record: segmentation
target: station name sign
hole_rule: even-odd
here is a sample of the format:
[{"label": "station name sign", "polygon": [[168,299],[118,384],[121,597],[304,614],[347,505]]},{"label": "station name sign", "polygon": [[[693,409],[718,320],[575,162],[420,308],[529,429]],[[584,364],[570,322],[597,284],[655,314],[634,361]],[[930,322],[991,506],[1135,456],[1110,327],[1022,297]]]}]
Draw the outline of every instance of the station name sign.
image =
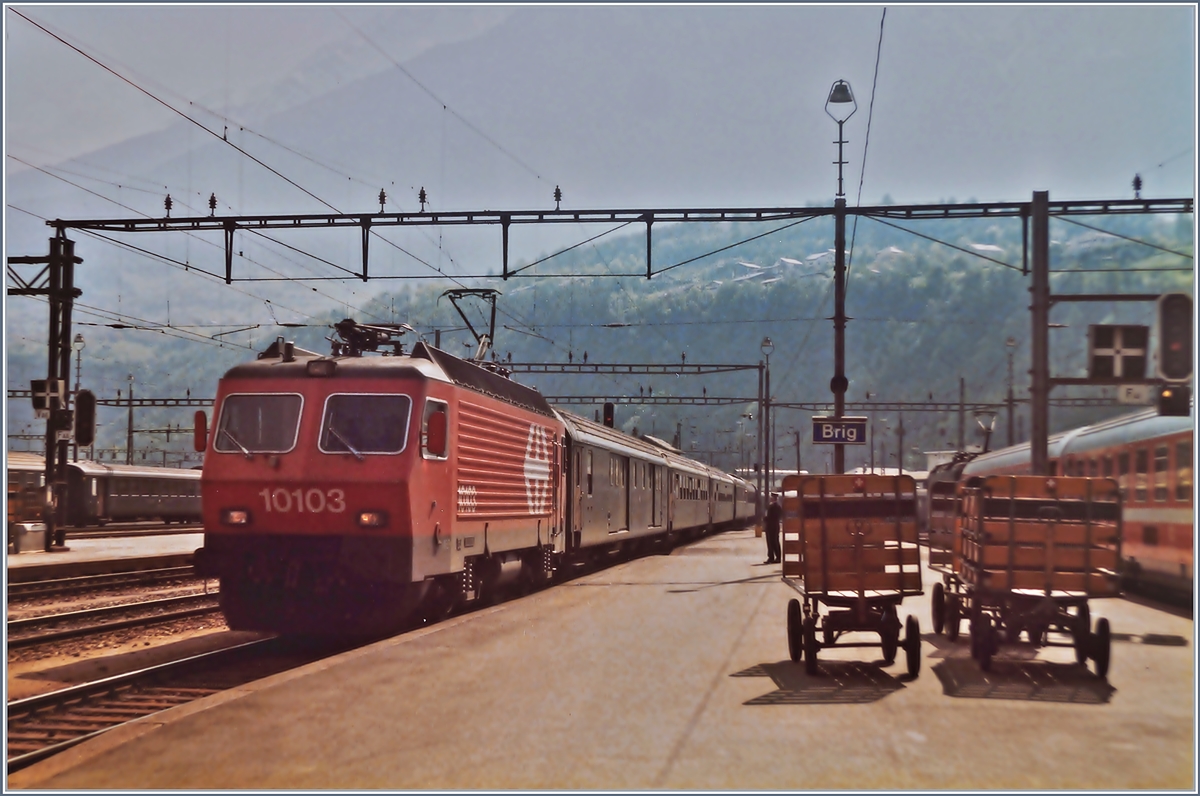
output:
[{"label": "station name sign", "polygon": [[867,417],[819,417],[813,416],[813,444],[866,444],[867,428]]}]

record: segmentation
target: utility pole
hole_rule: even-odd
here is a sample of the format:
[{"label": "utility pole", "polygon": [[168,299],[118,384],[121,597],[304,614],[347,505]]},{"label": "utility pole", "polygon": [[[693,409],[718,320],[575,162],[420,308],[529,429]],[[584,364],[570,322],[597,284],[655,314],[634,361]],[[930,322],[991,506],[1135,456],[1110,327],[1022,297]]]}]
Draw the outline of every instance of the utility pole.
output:
[{"label": "utility pole", "polygon": [[1049,200],[1047,191],[1034,192],[1031,209],[1032,223],[1032,253],[1031,316],[1032,320],[1030,413],[1032,422],[1031,447],[1032,475],[1048,475],[1049,373],[1048,338],[1050,302],[1049,259]]},{"label": "utility pole", "polygon": [[128,392],[127,436],[126,465],[133,465],[133,388],[134,378],[132,374],[128,374],[129,387]]}]

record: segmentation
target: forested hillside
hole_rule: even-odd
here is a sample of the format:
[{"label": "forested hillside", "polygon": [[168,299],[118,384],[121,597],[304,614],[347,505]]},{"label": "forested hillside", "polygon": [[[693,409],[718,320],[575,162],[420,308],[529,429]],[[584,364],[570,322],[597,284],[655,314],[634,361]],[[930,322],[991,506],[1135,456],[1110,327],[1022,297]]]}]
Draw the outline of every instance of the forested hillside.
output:
[{"label": "forested hillside", "polygon": [[[770,360],[773,399],[780,402],[829,401],[833,371],[832,222],[820,219],[772,230],[761,223],[654,226],[654,278],[647,281],[644,235],[611,236],[548,259],[509,280],[469,285],[500,290],[494,355],[501,361],[671,363],[758,363],[764,336],[775,343]],[[863,218],[847,227],[852,246],[847,293],[846,369],[850,384],[847,401],[958,401],[961,377],[968,402],[1003,400],[1007,387],[1007,340],[1012,337],[1017,398],[1027,397],[1029,357],[1029,278],[1021,274],[1021,226],[1018,220],[912,222],[902,225],[918,235]],[[1056,219],[1052,224],[1053,292],[1192,292],[1192,218],[1128,216],[1085,220],[1120,237]],[[125,330],[113,345],[89,346],[83,356],[83,385],[111,398],[132,373],[138,397],[211,396],[221,372],[282,336],[324,354],[331,329],[317,325],[283,328],[266,325],[222,337],[223,348],[147,331]],[[757,377],[751,372],[699,377],[515,376],[549,395],[696,395],[745,397],[752,402],[729,406],[618,406],[618,425],[671,440],[679,431],[682,445],[731,468],[754,444],[738,429],[744,415],[756,412]],[[378,293],[357,311],[331,306],[329,324],[349,314],[361,321],[407,322],[431,343],[440,329],[442,348],[466,357],[475,345],[443,291],[460,285],[441,279],[423,283],[382,283]],[[1051,341],[1053,375],[1082,375],[1089,323],[1153,323],[1154,304],[1069,304],[1054,307]],[[906,468],[924,467],[923,451],[956,446],[958,414],[912,413],[903,416]],[[8,344],[9,388],[21,388],[44,373],[45,357],[40,329],[22,329]],[[810,411],[779,409],[775,418],[779,466],[795,466],[795,430],[810,437]],[[888,412],[873,414],[879,456],[894,466],[899,418]],[[126,430],[125,410],[101,409],[100,448],[123,447]],[[1091,409],[1052,409],[1052,429],[1063,428],[1125,411],[1116,406]],[[135,428],[190,425],[190,410],[138,410]],[[41,432],[24,402],[9,401],[9,434]],[[803,442],[800,453],[804,468],[823,470],[826,451]],[[167,448],[164,434],[138,436],[138,451]],[[1053,396],[1104,396],[1100,389],[1059,390]],[[848,452],[850,467],[868,460],[869,451]],[[1021,407],[1016,431],[1028,435],[1028,413]],[[1000,445],[1009,434],[1002,414],[995,427]],[[476,303],[472,322],[485,329],[483,305]],[[968,418],[968,442],[976,442],[972,419]],[[169,450],[187,449],[174,435]],[[590,416],[596,406],[571,409]]]}]

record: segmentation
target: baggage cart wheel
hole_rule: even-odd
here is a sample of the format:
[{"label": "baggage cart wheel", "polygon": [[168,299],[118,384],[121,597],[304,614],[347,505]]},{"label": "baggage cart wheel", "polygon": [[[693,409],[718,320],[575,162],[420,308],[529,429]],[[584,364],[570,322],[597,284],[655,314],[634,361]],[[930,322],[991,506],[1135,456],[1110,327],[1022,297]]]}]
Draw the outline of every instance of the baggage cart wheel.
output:
[{"label": "baggage cart wheel", "polygon": [[909,675],[915,678],[918,674],[920,669],[920,658],[921,644],[919,624],[918,620],[914,615],[909,615],[906,620],[905,639],[904,646],[906,654],[907,671]]},{"label": "baggage cart wheel", "polygon": [[1035,623],[1030,625],[1027,630],[1031,644],[1036,647],[1042,647],[1043,641],[1046,629],[1043,625]]},{"label": "baggage cart wheel", "polygon": [[806,674],[813,676],[818,674],[817,660],[818,644],[816,637],[816,624],[815,619],[810,617],[804,624],[804,653]]},{"label": "baggage cart wheel", "polygon": [[947,599],[946,606],[945,633],[947,640],[954,641],[958,638],[960,631],[960,607],[956,597],[952,596]]},{"label": "baggage cart wheel", "polygon": [[803,621],[801,615],[801,607],[798,599],[790,599],[787,608],[787,623],[788,645],[790,659],[794,662],[800,661],[803,653]]},{"label": "baggage cart wheel", "polygon": [[946,620],[946,603],[944,587],[942,583],[938,582],[934,584],[932,592],[932,623],[935,634],[942,635]]},{"label": "baggage cart wheel", "polygon": [[1086,665],[1091,645],[1091,635],[1086,615],[1081,611],[1080,615],[1076,618],[1072,632],[1073,640],[1077,663],[1080,665]]},{"label": "baggage cart wheel", "polygon": [[996,646],[997,630],[987,618],[981,619],[978,647],[978,660],[981,670],[986,672],[990,670],[992,659]]},{"label": "baggage cart wheel", "polygon": [[894,606],[888,606],[884,610],[881,622],[882,627],[880,631],[881,643],[881,648],[885,664],[890,665],[894,663],[899,643],[899,623]]},{"label": "baggage cart wheel", "polygon": [[1111,642],[1110,624],[1107,618],[1100,618],[1096,624],[1096,629],[1091,643],[1092,647],[1091,653],[1095,663],[1096,674],[1102,678],[1106,678],[1110,660]]}]

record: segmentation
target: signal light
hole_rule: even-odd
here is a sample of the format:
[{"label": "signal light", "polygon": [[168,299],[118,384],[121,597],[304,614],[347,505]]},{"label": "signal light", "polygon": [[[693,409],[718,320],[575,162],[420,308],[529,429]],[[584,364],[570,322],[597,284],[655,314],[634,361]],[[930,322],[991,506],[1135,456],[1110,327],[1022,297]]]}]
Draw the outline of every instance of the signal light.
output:
[{"label": "signal light", "polygon": [[1181,416],[1185,417],[1190,415],[1191,389],[1186,385],[1166,385],[1160,389],[1158,400],[1158,415],[1163,416]]},{"label": "signal light", "polygon": [[615,407],[612,402],[606,402],[603,407],[603,424],[608,427],[614,427],[615,419],[614,417]]},{"label": "signal light", "polygon": [[1193,370],[1193,302],[1189,295],[1182,293],[1169,293],[1161,296],[1158,301],[1158,376],[1169,381],[1186,381],[1191,378]]},{"label": "signal light", "polygon": [[363,527],[384,527],[387,523],[387,516],[386,512],[380,511],[364,511],[359,513],[357,520],[358,524]]},{"label": "signal light", "polygon": [[88,447],[93,444],[95,437],[96,415],[96,396],[89,390],[80,390],[76,396],[75,405],[75,431],[74,436],[76,445],[80,447]]}]

